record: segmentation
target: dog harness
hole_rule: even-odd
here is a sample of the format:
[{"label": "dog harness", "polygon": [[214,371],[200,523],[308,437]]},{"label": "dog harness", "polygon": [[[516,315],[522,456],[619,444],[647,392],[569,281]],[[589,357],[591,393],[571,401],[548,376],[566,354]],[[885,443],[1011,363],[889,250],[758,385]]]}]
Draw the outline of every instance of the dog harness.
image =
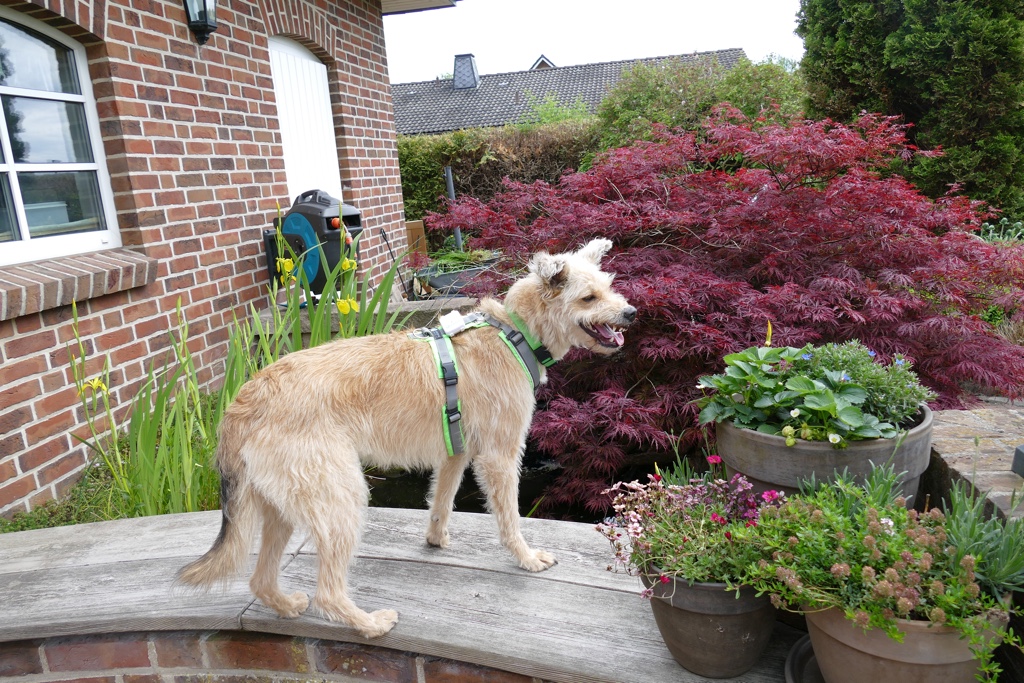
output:
[{"label": "dog harness", "polygon": [[464,316],[457,311],[453,311],[440,318],[440,328],[418,328],[408,335],[411,339],[430,342],[439,377],[445,384],[445,402],[442,406],[442,428],[449,457],[464,453],[464,438],[461,422],[461,402],[457,394],[458,368],[451,337],[465,330],[489,325],[498,329],[499,338],[508,346],[529,378],[535,395],[540,385],[540,364],[549,367],[556,362],[547,348],[531,335],[523,321],[514,313],[506,311],[516,327],[508,325],[488,315],[475,313]]}]

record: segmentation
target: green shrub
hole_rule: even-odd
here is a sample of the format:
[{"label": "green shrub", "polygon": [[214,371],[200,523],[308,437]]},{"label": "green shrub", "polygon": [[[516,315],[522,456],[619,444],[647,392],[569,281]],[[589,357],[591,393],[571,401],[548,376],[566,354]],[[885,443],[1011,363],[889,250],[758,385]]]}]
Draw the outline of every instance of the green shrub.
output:
[{"label": "green shrub", "polygon": [[655,123],[671,128],[695,129],[709,115],[713,107],[726,101],[752,119],[777,106],[779,115],[788,118],[802,112],[804,93],[801,75],[792,61],[770,57],[763,62],[755,63],[743,58],[731,69],[726,69],[714,59],[676,60],[658,64],[639,64],[626,72],[597,108],[602,149],[625,146],[637,140],[649,140]]},{"label": "green shrub", "polygon": [[[446,165],[452,167],[456,196],[471,196],[487,202],[502,188],[504,178],[522,182],[545,181],[554,184],[566,171],[578,169],[583,159],[597,148],[596,127],[590,119],[571,119],[560,122],[462,130],[439,135],[399,136],[398,147],[406,220],[417,220],[442,206],[446,191],[443,170]],[[537,106],[538,116],[554,116],[552,108],[542,102]],[[431,243],[432,251],[440,245]]]}]

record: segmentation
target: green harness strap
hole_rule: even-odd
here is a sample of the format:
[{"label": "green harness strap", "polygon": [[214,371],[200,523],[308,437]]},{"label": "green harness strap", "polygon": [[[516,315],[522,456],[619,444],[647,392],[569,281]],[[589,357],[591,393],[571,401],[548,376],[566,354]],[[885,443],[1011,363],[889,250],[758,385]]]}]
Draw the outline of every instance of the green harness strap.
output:
[{"label": "green harness strap", "polygon": [[[429,341],[439,377],[445,384],[445,402],[442,406],[442,428],[447,452],[450,457],[464,453],[464,437],[461,421],[461,402],[457,395],[458,369],[450,336],[441,328],[420,328],[408,334],[412,340]],[[452,334],[457,334],[464,330],[490,325],[498,329],[499,336],[512,352],[530,381],[535,394],[540,387],[540,375],[538,362],[548,368],[556,362],[546,348],[528,332],[527,327],[520,318],[510,311],[506,310],[516,327],[509,326],[490,316],[475,313],[462,317],[461,324]]]}]

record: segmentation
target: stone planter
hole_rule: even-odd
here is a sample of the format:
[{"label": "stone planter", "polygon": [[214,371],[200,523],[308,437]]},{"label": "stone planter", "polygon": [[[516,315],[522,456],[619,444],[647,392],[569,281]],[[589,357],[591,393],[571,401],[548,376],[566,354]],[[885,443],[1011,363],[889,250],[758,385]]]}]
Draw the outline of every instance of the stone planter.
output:
[{"label": "stone planter", "polygon": [[492,267],[499,259],[495,257],[481,262],[479,266],[473,266],[449,272],[439,272],[437,266],[429,266],[417,272],[415,277],[422,283],[426,283],[432,296],[458,296],[464,287],[476,276]]},{"label": "stone planter", "polygon": [[959,632],[949,626],[932,626],[930,622],[901,620],[898,627],[905,635],[902,643],[888,637],[883,630],[873,629],[865,631],[846,618],[841,610],[833,608],[822,611],[806,613],[808,629],[817,664],[825,683],[879,683],[885,681],[898,681],[902,683],[973,683],[978,667],[966,641],[960,639]]},{"label": "stone planter", "polygon": [[674,659],[682,666],[693,673],[710,678],[729,678],[741,675],[754,666],[768,645],[775,623],[775,610],[766,594],[758,598],[752,588],[742,588],[738,599],[735,591],[728,591],[724,583],[695,583],[691,585],[683,579],[661,583],[656,576],[650,577],[645,575],[642,582],[654,591],[651,601],[652,610],[661,635]]},{"label": "stone planter", "polygon": [[922,421],[901,439],[875,439],[850,442],[846,449],[836,449],[826,442],[796,440],[795,446],[786,446],[784,437],[738,428],[727,422],[717,423],[716,428],[718,454],[730,472],[741,472],[754,486],[757,491],[776,489],[791,494],[798,491],[800,482],[813,474],[818,481],[832,480],[835,472],[846,470],[860,483],[871,471],[872,463],[878,465],[891,464],[897,473],[903,472],[903,494],[911,505],[917,492],[921,476],[928,466],[930,459],[933,414],[927,406],[922,406]]}]

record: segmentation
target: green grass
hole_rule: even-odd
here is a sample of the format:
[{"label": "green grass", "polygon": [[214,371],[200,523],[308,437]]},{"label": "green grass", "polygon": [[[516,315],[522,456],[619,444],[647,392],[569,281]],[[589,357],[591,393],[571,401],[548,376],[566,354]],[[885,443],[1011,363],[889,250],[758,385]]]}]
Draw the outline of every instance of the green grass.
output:
[{"label": "green grass", "polygon": [[108,504],[113,482],[111,474],[103,466],[89,466],[81,478],[72,488],[66,497],[58,501],[51,501],[29,512],[15,514],[12,519],[0,518],[0,533],[13,532],[95,522],[110,519],[110,508]]}]

